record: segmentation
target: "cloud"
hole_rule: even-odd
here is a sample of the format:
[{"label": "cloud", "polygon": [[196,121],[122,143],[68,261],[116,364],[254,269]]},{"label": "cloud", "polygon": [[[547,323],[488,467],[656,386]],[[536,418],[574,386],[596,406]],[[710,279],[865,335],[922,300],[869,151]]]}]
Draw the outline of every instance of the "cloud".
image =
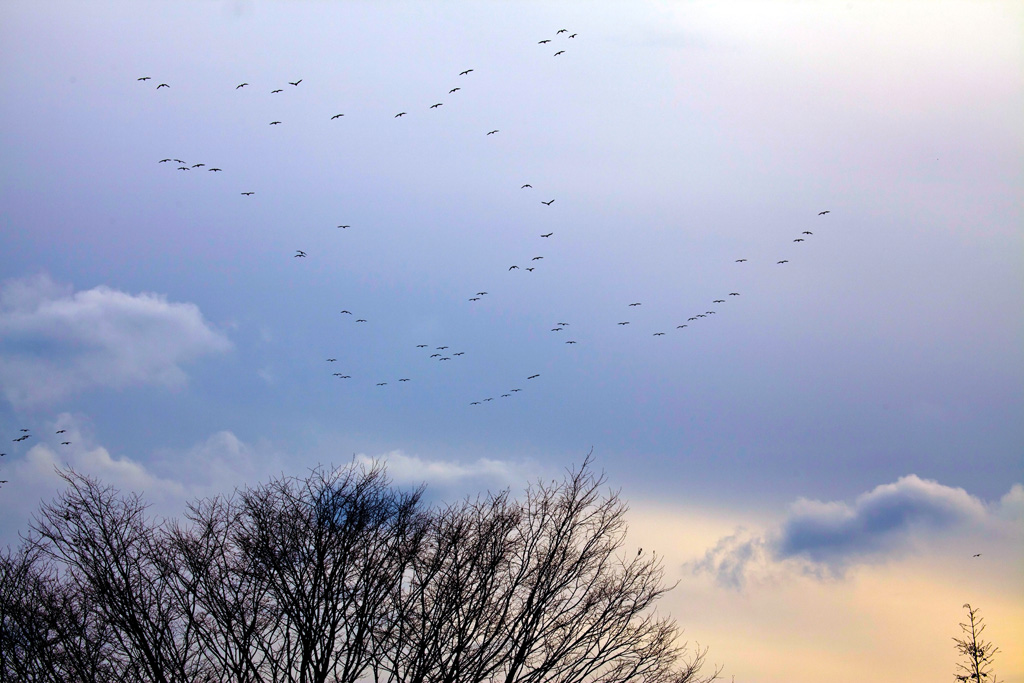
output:
[{"label": "cloud", "polygon": [[792,504],[786,517],[780,525],[760,535],[740,531],[722,539],[699,560],[686,564],[694,574],[710,574],[723,586],[739,589],[754,575],[769,576],[781,568],[820,578],[841,578],[846,570],[857,564],[879,564],[917,551],[929,544],[940,543],[954,537],[989,538],[1010,533],[1024,521],[1024,487],[1017,483],[997,502],[988,504],[959,488],[909,475],[857,496],[853,503],[800,499]]},{"label": "cloud", "polygon": [[185,503],[193,499],[231,493],[234,488],[266,480],[275,472],[280,473],[284,457],[265,443],[247,444],[228,431],[221,431],[184,450],[162,449],[143,461],[127,455],[118,456],[96,443],[84,421],[68,413],[62,413],[53,424],[53,430],[66,430],[57,437],[35,444],[20,458],[5,464],[3,493],[0,497],[0,545],[17,543],[17,533],[27,531],[30,518],[42,502],[52,500],[64,486],[56,470],[69,467],[82,474],[93,477],[123,492],[138,492],[156,516],[177,517],[185,511]]},{"label": "cloud", "polygon": [[380,462],[386,465],[388,475],[395,484],[401,486],[416,486],[427,483],[427,498],[434,501],[449,500],[463,496],[473,496],[485,490],[495,491],[511,488],[514,495],[519,489],[540,476],[548,477],[556,474],[530,461],[511,461],[483,458],[466,463],[451,460],[431,459],[406,454],[398,449],[376,456],[356,455],[354,459],[356,464],[367,466]]},{"label": "cloud", "polygon": [[171,387],[183,385],[187,377],[181,365],[202,355],[230,350],[231,344],[224,335],[210,327],[195,304],[168,302],[163,295],[148,293],[133,295],[104,286],[78,292],[56,283],[45,274],[6,282],[0,287],[0,384],[5,398],[16,407],[44,404],[91,387],[122,387],[139,384],[158,384]]}]

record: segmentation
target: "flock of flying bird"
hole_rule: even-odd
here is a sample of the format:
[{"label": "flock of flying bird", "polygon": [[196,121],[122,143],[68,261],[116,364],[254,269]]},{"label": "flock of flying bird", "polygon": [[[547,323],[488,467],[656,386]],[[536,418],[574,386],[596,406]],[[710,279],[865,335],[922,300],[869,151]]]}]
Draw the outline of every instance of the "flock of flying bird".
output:
[{"label": "flock of flying bird", "polygon": [[[167,165],[181,172],[204,171],[215,174],[226,173],[222,167],[210,165],[205,162],[191,163],[176,157],[161,158],[157,163]],[[466,355],[464,350],[452,351],[449,345],[440,345],[432,348],[427,344],[417,344],[415,348],[433,352],[424,354],[428,360],[440,363],[457,360]],[[479,406],[499,399],[510,398],[524,390],[519,387],[511,387],[468,402],[472,406]],[[684,329],[718,313],[712,307],[702,311],[692,313],[683,320],[678,320],[675,329]],[[537,255],[521,267],[517,264],[510,265],[506,271],[532,273],[539,267],[545,256]],[[544,46],[557,39],[575,39],[577,34],[561,29],[556,32],[554,38],[541,39],[538,44]],[[570,326],[568,322],[558,322],[549,329],[553,333],[565,333]],[[480,302],[488,295],[488,291],[479,291],[467,298],[470,303]],[[20,435],[12,441],[21,444],[32,437],[28,429],[22,429]],[[351,371],[332,372],[333,377],[342,380],[352,380]],[[812,231],[804,231],[792,241],[799,244],[812,235]],[[370,322],[365,318],[355,318],[350,311],[342,309],[341,313],[351,316],[355,323],[364,324]],[[458,77],[468,79],[476,70],[471,68],[458,72]],[[439,109],[444,105],[444,101],[436,101],[424,108],[428,111]],[[464,89],[462,84],[448,90],[448,96],[454,96]],[[296,249],[293,258],[306,258],[310,255],[304,250]],[[253,87],[248,81],[235,85],[235,91]],[[335,121],[343,118],[345,113],[335,113],[324,119]],[[252,198],[256,193],[250,189],[243,189],[239,195]],[[287,82],[293,89],[303,84],[303,78]],[[540,377],[540,373],[524,374],[526,382]],[[534,189],[532,183],[523,183],[518,189],[525,191]],[[539,200],[545,207],[552,207],[556,199]],[[412,376],[397,377],[397,383],[412,382]],[[631,310],[642,305],[638,300],[629,304],[624,310]],[[712,300],[712,306],[726,303],[727,299],[723,297]],[[270,90],[270,94],[279,95],[287,90],[281,87]],[[655,337],[664,337],[667,333],[661,329],[650,333]],[[617,322],[618,327],[631,325],[632,320],[624,319]],[[170,89],[170,84],[162,82],[156,86],[156,90]],[[578,339],[566,339],[563,344],[571,346],[578,344]],[[410,115],[408,111],[399,111],[393,118],[402,118]],[[389,386],[389,380],[372,382],[378,387]],[[488,129],[484,135],[491,136],[499,133],[500,129]],[[539,235],[546,240],[554,236],[554,230]],[[270,126],[280,126],[284,123],[276,119],[268,122]],[[136,79],[144,84],[152,79],[148,76],[143,76]],[[566,53],[565,49],[559,49],[552,55],[558,57]],[[337,229],[347,229],[353,227],[348,224],[338,224]],[[727,297],[738,297],[740,292],[727,292]],[[788,259],[781,259],[776,262],[779,266],[788,263]],[[335,363],[339,359],[332,357],[326,359],[328,363]],[[747,262],[748,258],[740,258],[735,261],[740,264]],[[71,441],[62,441],[60,445],[69,446]],[[831,212],[826,210],[817,214],[823,216]],[[67,430],[61,429],[55,433],[60,435]],[[0,480],[0,486],[8,481]],[[0,453],[2,458],[7,453]]]},{"label": "flock of flying bird", "polygon": [[[211,167],[204,163],[189,163],[179,158],[170,157],[158,160],[160,164],[174,163],[179,171],[205,170],[209,172],[222,172],[221,166]],[[679,319],[673,327],[677,330],[682,330],[711,316],[717,314],[717,310],[710,309],[693,312],[684,319]],[[442,353],[450,347],[444,345],[434,348],[428,359],[440,362],[451,361],[465,355],[465,351]],[[508,272],[518,271],[532,274],[539,266],[545,256],[536,254],[524,265],[513,264],[508,267]],[[560,38],[575,39],[577,34],[560,28],[553,38],[546,38],[538,41],[538,45],[547,45]],[[518,387],[496,392],[498,398],[508,398],[523,390]],[[551,332],[559,333],[567,331],[569,323],[559,322],[550,328]],[[343,380],[353,379],[352,371],[332,372],[333,377]],[[467,298],[470,303],[480,302],[489,293],[480,291]],[[469,401],[469,405],[480,405],[495,400],[495,395]],[[424,108],[429,111],[438,109],[444,105],[444,101],[436,101]],[[292,258],[309,258],[308,252],[297,248]],[[810,230],[804,232],[792,242],[800,243],[813,234]],[[460,78],[469,77],[476,69],[469,68],[457,73]],[[448,95],[452,97],[464,89],[459,85],[448,90]],[[333,121],[343,118],[345,113],[335,113],[325,119]],[[254,87],[247,81],[236,85],[235,90]],[[656,330],[651,333],[653,337],[664,337],[668,333],[663,330]],[[725,303],[727,298],[718,298],[711,301],[712,306]],[[285,92],[285,88],[273,88],[269,94],[276,95]],[[539,202],[550,208],[556,200],[552,198]],[[393,116],[399,118],[410,116],[409,111],[400,111]],[[376,387],[388,387],[389,381],[374,381]],[[523,183],[519,190],[533,190],[532,183]],[[256,194],[253,190],[240,191],[242,196],[251,197]],[[554,230],[539,235],[548,240],[554,236]],[[292,87],[299,87],[303,79],[287,82]],[[566,339],[564,345],[577,345],[578,339]],[[617,326],[631,325],[631,320],[619,320]],[[491,129],[486,132],[486,136],[498,134],[500,129]],[[337,229],[351,229],[351,224],[338,224]],[[412,382],[412,377],[397,378],[397,382]],[[538,378],[540,374],[535,373],[526,376],[527,381]],[[283,125],[281,120],[269,121],[270,126]],[[565,54],[564,48],[552,53],[556,57]],[[740,297],[740,292],[728,292],[727,297]],[[643,302],[634,302],[627,305],[632,308],[641,306]],[[366,318],[354,318],[356,323],[368,323]],[[156,89],[169,88],[169,83],[160,83]],[[780,259],[775,264],[780,265],[788,263],[788,259]],[[427,349],[430,345],[418,343],[417,348]],[[740,258],[735,261],[741,264],[747,262],[748,258]],[[148,76],[137,78],[143,82],[151,80]],[[828,210],[818,212],[819,216],[830,214]],[[328,363],[337,362],[337,358],[327,358]],[[342,310],[342,314],[352,315],[350,311]]]}]

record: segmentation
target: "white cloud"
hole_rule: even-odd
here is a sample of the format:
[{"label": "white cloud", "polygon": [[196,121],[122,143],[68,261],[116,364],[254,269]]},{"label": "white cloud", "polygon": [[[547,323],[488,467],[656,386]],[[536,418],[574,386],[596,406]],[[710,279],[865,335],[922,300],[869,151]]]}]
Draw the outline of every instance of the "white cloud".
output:
[{"label": "white cloud", "polygon": [[531,464],[523,462],[516,463],[485,458],[466,463],[442,460],[430,460],[395,450],[379,456],[360,454],[355,457],[356,463],[366,466],[379,462],[386,464],[389,477],[398,485],[416,485],[424,483],[448,493],[455,491],[471,493],[480,491],[480,487],[488,485],[502,488],[519,485],[525,485],[539,474],[539,469]]},{"label": "white cloud", "polygon": [[1017,483],[997,502],[988,504],[963,490],[909,475],[857,496],[853,503],[800,499],[793,503],[785,520],[775,528],[758,535],[741,531],[719,540],[701,559],[687,564],[691,572],[710,574],[723,586],[739,589],[753,576],[767,577],[785,569],[820,578],[841,577],[848,568],[861,564],[878,564],[922,550],[930,544],[942,543],[954,538],[983,543],[988,539],[1019,535],[1020,523],[1024,518],[1024,487]]},{"label": "white cloud", "polygon": [[57,437],[33,445],[22,458],[6,463],[3,479],[8,480],[0,497],[0,544],[17,544],[17,534],[28,529],[29,521],[41,503],[53,499],[64,485],[56,470],[69,467],[82,474],[93,477],[123,492],[138,492],[155,515],[174,518],[184,512],[187,501],[197,498],[230,493],[234,488],[264,480],[280,468],[283,459],[266,444],[247,444],[228,431],[222,431],[183,451],[166,449],[157,452],[145,462],[133,457],[115,455],[94,441],[84,421],[67,413],[59,415],[52,427],[65,431]]},{"label": "white cloud", "polygon": [[79,292],[53,282],[46,274],[7,282],[0,286],[0,384],[5,398],[16,407],[42,404],[94,386],[119,388],[135,384],[153,383],[174,387],[186,382],[186,374],[180,365],[203,355],[232,348],[226,336],[210,327],[195,304],[168,302],[165,296],[152,293],[130,294],[102,286]]}]

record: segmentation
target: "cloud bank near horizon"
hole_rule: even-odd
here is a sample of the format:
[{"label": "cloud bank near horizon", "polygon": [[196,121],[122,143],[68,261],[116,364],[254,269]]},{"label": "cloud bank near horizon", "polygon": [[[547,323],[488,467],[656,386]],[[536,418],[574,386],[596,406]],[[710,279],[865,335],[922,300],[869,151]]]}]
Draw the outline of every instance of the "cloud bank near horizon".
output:
[{"label": "cloud bank near horizon", "polygon": [[686,565],[693,574],[709,574],[721,585],[740,590],[751,577],[769,575],[784,567],[818,578],[842,578],[848,570],[859,564],[878,564],[913,553],[944,538],[966,534],[978,539],[1020,535],[1020,522],[1024,520],[1024,486],[1015,483],[998,501],[987,503],[959,488],[946,486],[911,474],[858,495],[852,503],[840,501],[820,501],[800,498],[791,505],[786,517],[778,526],[760,534],[741,528],[731,535],[722,538],[699,559]]}]

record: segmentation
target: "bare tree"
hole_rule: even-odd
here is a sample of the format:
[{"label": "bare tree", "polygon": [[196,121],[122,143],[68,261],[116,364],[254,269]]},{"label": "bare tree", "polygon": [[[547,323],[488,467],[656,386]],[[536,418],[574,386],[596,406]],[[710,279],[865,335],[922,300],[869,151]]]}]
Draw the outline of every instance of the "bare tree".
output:
[{"label": "bare tree", "polygon": [[421,505],[423,488],[404,492],[392,486],[382,466],[317,469],[301,479],[284,477],[221,497],[194,501],[181,522],[152,519],[139,495],[125,495],[73,471],[61,472],[68,487],[55,501],[42,507],[22,550],[0,554],[0,681],[61,682],[355,683],[370,678],[382,683],[696,683],[718,678],[699,674],[707,650],[688,651],[673,620],[658,616],[653,607],[667,589],[658,557],[623,552],[626,505],[589,470],[589,459],[560,483],[535,484],[518,500],[506,491],[427,511]]},{"label": "bare tree", "polygon": [[957,664],[958,670],[963,673],[955,674],[955,680],[964,683],[997,683],[996,675],[991,672],[991,665],[995,655],[1000,651],[992,642],[982,640],[981,636],[985,628],[984,619],[979,614],[979,609],[971,607],[970,603],[966,603],[962,606],[968,611],[968,620],[959,624],[964,637],[960,638],[954,638],[957,652],[961,654],[965,661]]},{"label": "bare tree", "polygon": [[405,683],[502,682],[506,683],[669,682],[713,680],[718,672],[703,680],[698,676],[706,651],[698,649],[688,662],[679,663],[686,647],[677,643],[678,630],[673,620],[656,617],[653,604],[667,592],[659,560],[652,554],[627,557],[623,554],[626,506],[614,492],[602,493],[604,478],[591,474],[589,460],[559,483],[530,486],[523,501],[512,501],[507,492],[442,510],[433,518],[422,551],[412,566],[396,609],[398,621],[375,669],[376,679]]}]

